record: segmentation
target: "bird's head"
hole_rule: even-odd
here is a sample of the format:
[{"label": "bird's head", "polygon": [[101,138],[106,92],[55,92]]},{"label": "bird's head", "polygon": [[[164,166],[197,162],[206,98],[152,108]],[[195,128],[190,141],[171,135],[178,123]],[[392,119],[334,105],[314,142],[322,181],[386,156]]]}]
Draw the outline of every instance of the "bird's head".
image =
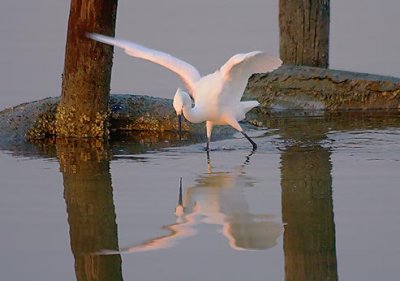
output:
[{"label": "bird's head", "polygon": [[187,98],[184,96],[188,96],[188,94],[180,89],[181,88],[178,88],[175,94],[173,101],[173,106],[178,116],[183,114],[183,107],[185,106]]},{"label": "bird's head", "polygon": [[173,102],[173,106],[177,114],[178,118],[178,124],[179,134],[181,138],[182,119],[182,116],[184,107],[188,106],[191,104],[191,100],[189,94],[183,91],[179,88],[178,88],[174,97]]}]

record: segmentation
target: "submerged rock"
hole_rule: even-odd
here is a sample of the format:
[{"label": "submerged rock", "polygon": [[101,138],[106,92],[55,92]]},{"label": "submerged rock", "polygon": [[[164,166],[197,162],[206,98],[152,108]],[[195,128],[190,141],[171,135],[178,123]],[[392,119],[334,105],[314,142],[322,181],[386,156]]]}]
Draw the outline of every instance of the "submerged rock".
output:
[{"label": "submerged rock", "polygon": [[[391,109],[400,110],[400,78],[316,68],[312,67],[288,66],[286,65],[271,73],[253,75],[249,80],[244,99],[257,99],[261,104],[260,108],[251,112],[248,116],[249,123],[256,126],[263,126],[266,122],[265,118],[276,111],[295,112],[313,112],[328,111],[382,109],[386,110]],[[110,97],[108,118],[111,135],[121,135],[121,133],[134,131],[138,136],[140,132],[173,132],[176,136],[177,126],[177,117],[172,105],[172,100],[147,96],[126,94],[115,94]],[[60,98],[49,98],[19,105],[0,112],[0,147],[8,147],[17,143],[47,138],[55,135],[55,115]],[[183,121],[183,130],[193,136],[199,135],[204,137],[205,131],[204,124],[192,124]],[[228,126],[216,126],[213,132],[213,139],[223,138],[232,134],[234,130]]]},{"label": "submerged rock", "polygon": [[31,135],[35,135],[39,138],[43,138],[47,134],[51,134],[53,128],[55,113],[59,98],[47,98],[42,100],[26,103],[10,108],[4,110],[0,112],[0,143],[17,143],[23,141]]},{"label": "submerged rock", "polygon": [[[172,106],[172,100],[168,99],[139,95],[123,94],[115,94],[110,96],[109,107],[109,127],[111,134],[120,135],[124,132],[134,131],[141,132],[145,131],[150,132],[177,132],[177,119],[176,114]],[[6,109],[0,112],[0,144],[7,144],[44,139],[55,135],[55,117],[60,97],[54,97],[19,105],[12,108]],[[188,122],[183,122],[182,127],[183,131],[192,135],[204,135],[205,131],[204,124],[192,124]],[[232,134],[234,130],[226,126],[222,127],[218,127],[213,131],[213,135],[227,135]]]},{"label": "submerged rock", "polygon": [[326,110],[330,111],[343,110],[400,109],[400,78],[328,69],[313,67],[285,65],[271,73],[263,74],[255,74],[250,78],[246,91],[248,98],[256,98],[261,104],[261,109],[265,112],[285,110]]},{"label": "submerged rock", "polygon": [[[131,95],[115,94],[110,97],[109,107],[110,109],[110,130],[115,131],[177,131],[177,118],[170,99],[159,98],[139,95]],[[188,131],[190,130],[189,124],[185,123],[183,126],[183,130]]]}]

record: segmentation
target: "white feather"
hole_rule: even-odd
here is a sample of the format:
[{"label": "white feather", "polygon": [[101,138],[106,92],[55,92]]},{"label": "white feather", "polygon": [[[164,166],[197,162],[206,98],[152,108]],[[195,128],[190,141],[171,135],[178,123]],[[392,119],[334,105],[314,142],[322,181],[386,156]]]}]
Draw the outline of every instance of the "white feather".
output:
[{"label": "white feather", "polygon": [[[213,125],[229,125],[241,132],[252,144],[254,149],[256,149],[256,145],[243,131],[238,122],[243,119],[246,112],[258,105],[258,101],[252,101],[240,102],[249,78],[254,73],[263,73],[272,71],[280,66],[283,62],[278,58],[274,57],[259,51],[255,51],[247,53],[234,55],[218,70],[211,74],[201,77],[198,71],[191,65],[164,52],[153,50],[132,42],[125,40],[121,40],[97,34],[88,34],[89,38],[124,49],[126,53],[134,57],[141,58],[161,65],[169,69],[178,74],[185,84],[189,92],[190,96],[185,92],[178,90],[175,95],[173,104],[178,115],[182,113],[190,122],[197,123],[206,121],[207,133],[208,141],[210,138]],[[195,104],[193,108],[191,98],[193,98]]]},{"label": "white feather", "polygon": [[166,53],[148,48],[132,42],[126,40],[122,40],[98,34],[93,33],[89,33],[87,36],[90,38],[100,42],[115,46],[121,48],[129,55],[138,58],[144,59],[163,66],[172,71],[176,73],[180,77],[191,94],[193,93],[193,88],[194,83],[198,81],[201,77],[197,69],[191,65],[185,62]]}]

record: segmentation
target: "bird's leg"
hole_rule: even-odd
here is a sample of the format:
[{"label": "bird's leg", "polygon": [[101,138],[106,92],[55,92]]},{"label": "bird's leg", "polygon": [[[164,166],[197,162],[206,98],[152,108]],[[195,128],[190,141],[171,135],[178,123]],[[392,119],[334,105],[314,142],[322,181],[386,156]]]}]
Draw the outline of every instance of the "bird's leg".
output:
[{"label": "bird's leg", "polygon": [[241,132],[247,140],[251,143],[253,147],[253,151],[255,151],[257,148],[257,144],[243,131],[241,131]]},{"label": "bird's leg", "polygon": [[211,136],[213,125],[213,123],[209,121],[206,121],[206,134],[207,138],[206,151],[209,151],[209,145],[211,140]]},{"label": "bird's leg", "polygon": [[209,165],[211,163],[209,150],[206,150],[207,158],[207,164]]},{"label": "bird's leg", "polygon": [[243,130],[237,120],[231,117],[227,120],[226,120],[228,124],[238,131],[243,134],[246,139],[251,143],[253,147],[253,151],[255,151],[257,149],[257,145]]}]

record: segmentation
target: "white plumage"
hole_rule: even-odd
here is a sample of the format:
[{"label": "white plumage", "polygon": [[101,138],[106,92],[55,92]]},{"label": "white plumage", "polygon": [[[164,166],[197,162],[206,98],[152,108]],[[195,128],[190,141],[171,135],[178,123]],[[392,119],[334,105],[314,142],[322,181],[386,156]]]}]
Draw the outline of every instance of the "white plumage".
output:
[{"label": "white plumage", "polygon": [[[212,127],[215,125],[230,125],[244,135],[251,143],[254,150],[258,147],[255,143],[243,130],[238,122],[244,118],[246,113],[254,107],[260,104],[256,101],[241,101],[241,99],[249,78],[253,73],[264,73],[272,71],[280,66],[283,62],[278,58],[274,57],[259,51],[254,51],[249,53],[233,55],[220,69],[211,74],[201,77],[197,69],[190,64],[161,51],[153,50],[132,42],[97,34],[88,34],[88,37],[97,41],[122,48],[129,55],[159,64],[176,73],[183,81],[189,93],[187,93],[178,88],[174,98],[173,105],[179,117],[183,114],[187,120],[193,123],[198,123],[206,121],[207,135],[207,151],[209,148],[209,142],[211,137]],[[192,98],[194,102],[194,106],[192,108]]]}]

